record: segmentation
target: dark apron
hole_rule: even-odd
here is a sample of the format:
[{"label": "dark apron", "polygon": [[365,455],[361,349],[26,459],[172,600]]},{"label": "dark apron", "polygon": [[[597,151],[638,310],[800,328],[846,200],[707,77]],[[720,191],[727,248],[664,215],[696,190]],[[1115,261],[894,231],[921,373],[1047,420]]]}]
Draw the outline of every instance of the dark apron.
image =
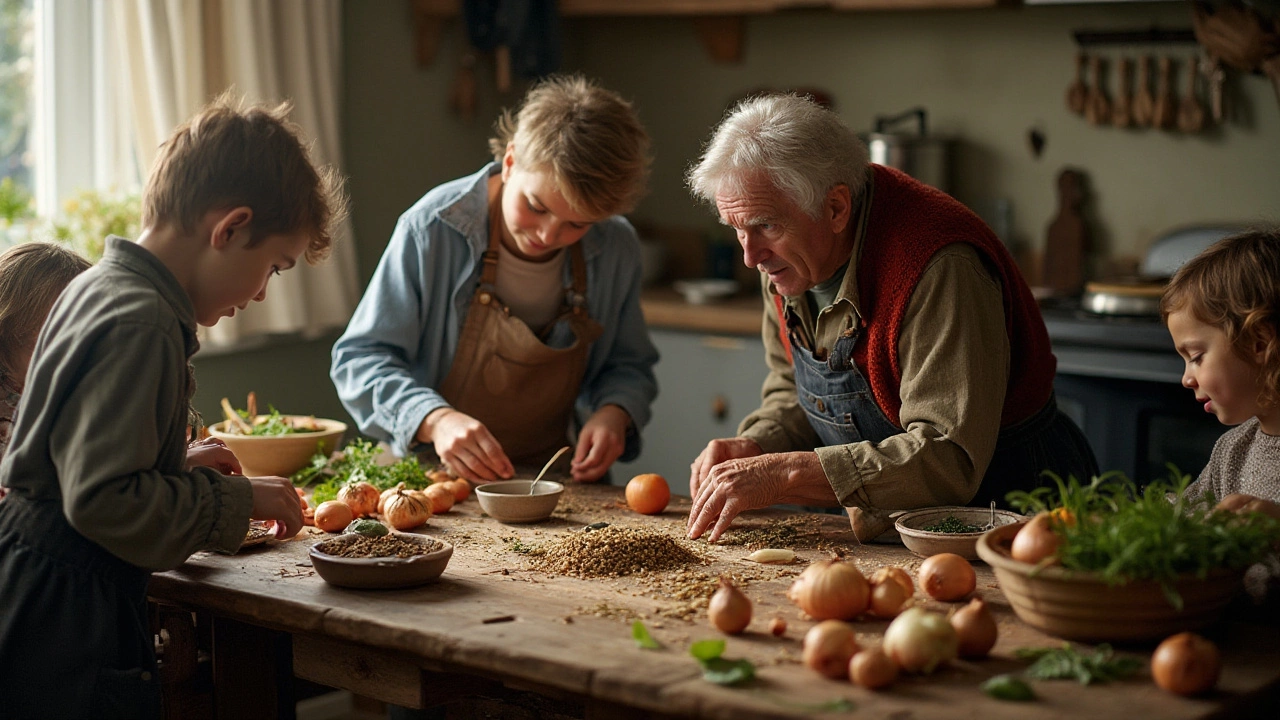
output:
[{"label": "dark apron", "polygon": [[590,346],[604,330],[586,311],[586,268],[580,242],[569,248],[573,283],[566,291],[559,315],[547,327],[548,331],[559,322],[568,322],[576,340],[566,348],[551,348],[522,321],[512,315],[495,293],[501,226],[500,202],[495,198],[491,202],[489,246],[483,255],[481,277],[468,310],[450,370],[440,388],[441,395],[456,409],[479,420],[494,435],[513,464],[542,465],[567,442],[574,406],[586,368]]},{"label": "dark apron", "polygon": [[[871,387],[854,362],[853,353],[861,331],[856,328],[841,336],[823,361],[805,347],[794,326],[794,315],[788,310],[788,322],[798,400],[822,444],[828,446],[866,441],[877,443],[904,431],[889,420],[874,398]],[[1012,490],[1028,490],[1053,483],[1041,473],[1049,469],[1064,479],[1071,474],[1084,482],[1098,474],[1097,462],[1083,434],[1073,421],[1059,410],[1052,395],[1044,407],[1025,420],[1001,429],[993,456],[977,493],[968,504],[985,508],[994,499],[998,506],[1007,507],[1004,496]]]},{"label": "dark apron", "polygon": [[150,572],[123,561],[75,531],[67,522],[57,501],[33,502],[10,493],[0,505],[0,716],[7,718],[156,718],[161,715],[160,686],[146,604],[146,589]]}]

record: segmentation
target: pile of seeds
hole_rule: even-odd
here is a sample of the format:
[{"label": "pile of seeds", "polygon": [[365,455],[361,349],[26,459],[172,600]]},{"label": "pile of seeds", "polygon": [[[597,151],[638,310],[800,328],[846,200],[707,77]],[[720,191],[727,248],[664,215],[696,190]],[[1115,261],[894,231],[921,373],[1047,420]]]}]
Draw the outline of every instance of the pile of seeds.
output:
[{"label": "pile of seeds", "polygon": [[550,573],[583,577],[617,577],[641,572],[668,570],[695,563],[701,563],[702,559],[669,536],[647,529],[611,525],[601,529],[577,532],[547,547],[544,554],[536,560],[536,568]]},{"label": "pile of seeds", "polygon": [[722,545],[737,545],[753,550],[763,548],[811,548],[819,546],[823,538],[821,517],[805,516],[793,516],[776,520],[770,519],[740,522],[740,526],[728,530],[717,542]]},{"label": "pile of seeds", "polygon": [[422,537],[418,542],[405,540],[394,534],[373,538],[362,536],[346,537],[319,543],[316,547],[320,552],[330,555],[349,558],[365,558],[386,557],[407,558],[430,553],[440,549],[443,545],[434,539]]}]

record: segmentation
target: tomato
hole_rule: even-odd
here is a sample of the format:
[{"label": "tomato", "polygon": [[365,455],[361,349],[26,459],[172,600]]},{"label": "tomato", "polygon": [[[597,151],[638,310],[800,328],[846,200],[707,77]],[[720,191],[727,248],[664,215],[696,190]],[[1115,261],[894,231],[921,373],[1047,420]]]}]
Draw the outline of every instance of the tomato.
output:
[{"label": "tomato", "polygon": [[667,507],[671,495],[668,483],[661,475],[650,473],[636,475],[630,480],[625,489],[625,495],[628,506],[634,511],[642,514],[651,515],[660,513]]}]

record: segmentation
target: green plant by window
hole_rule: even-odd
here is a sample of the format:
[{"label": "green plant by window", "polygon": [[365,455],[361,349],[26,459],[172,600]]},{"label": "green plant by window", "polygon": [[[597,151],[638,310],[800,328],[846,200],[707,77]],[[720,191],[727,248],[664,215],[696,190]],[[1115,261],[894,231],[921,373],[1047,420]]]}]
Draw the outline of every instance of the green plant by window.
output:
[{"label": "green plant by window", "polygon": [[0,182],[0,219],[12,224],[16,221],[34,217],[34,212],[32,206],[32,197],[22,186],[14,182],[13,177],[5,177]]},{"label": "green plant by window", "polygon": [[48,231],[51,240],[69,245],[89,260],[95,262],[102,257],[106,237],[113,234],[136,240],[140,230],[140,198],[135,194],[115,195],[88,189],[65,202],[61,216],[51,222]]}]

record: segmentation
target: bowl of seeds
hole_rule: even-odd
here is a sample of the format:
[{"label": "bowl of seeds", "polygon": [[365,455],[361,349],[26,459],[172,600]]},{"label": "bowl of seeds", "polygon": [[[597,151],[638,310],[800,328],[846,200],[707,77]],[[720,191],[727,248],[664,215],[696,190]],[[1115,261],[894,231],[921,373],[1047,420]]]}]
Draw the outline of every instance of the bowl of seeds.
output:
[{"label": "bowl of seeds", "polygon": [[895,526],[905,546],[916,555],[926,558],[941,553],[953,553],[970,560],[978,560],[977,542],[986,530],[1027,520],[1024,516],[1006,510],[953,506],[942,506],[909,511],[897,517]]},{"label": "bowl of seeds", "polygon": [[309,551],[313,567],[323,580],[337,586],[362,589],[406,588],[420,585],[438,578],[444,571],[453,553],[453,546],[446,542],[423,535],[394,532],[378,537],[370,537],[355,533],[349,533],[313,545]]},{"label": "bowl of seeds", "polygon": [[532,480],[511,480],[477,485],[474,491],[482,510],[491,517],[503,523],[529,523],[548,519],[557,505],[564,491],[564,485],[556,481],[539,480],[530,493]]}]

